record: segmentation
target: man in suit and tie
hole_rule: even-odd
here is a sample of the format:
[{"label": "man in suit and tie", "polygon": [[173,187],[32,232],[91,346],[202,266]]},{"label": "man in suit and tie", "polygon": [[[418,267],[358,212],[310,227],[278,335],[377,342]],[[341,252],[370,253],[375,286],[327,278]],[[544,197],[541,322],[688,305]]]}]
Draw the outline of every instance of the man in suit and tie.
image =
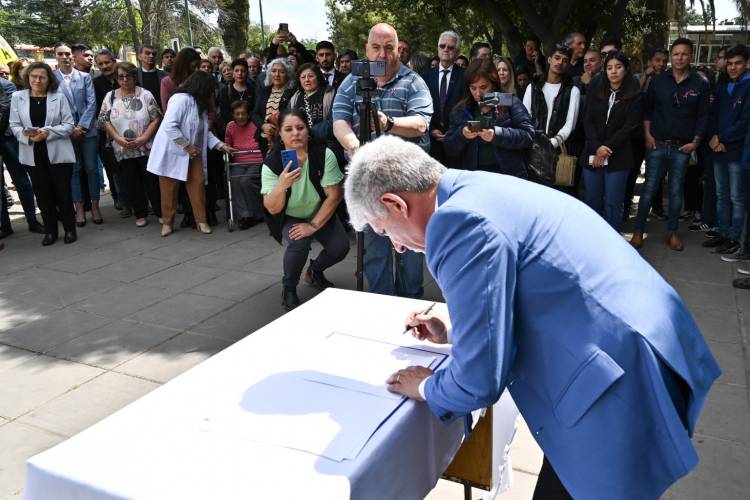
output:
[{"label": "man in suit and tie", "polygon": [[60,89],[66,97],[75,122],[75,126],[70,136],[75,150],[76,162],[73,168],[72,187],[72,197],[76,215],[76,225],[82,228],[86,223],[81,182],[81,168],[85,169],[86,184],[91,201],[91,209],[93,221],[97,224],[101,224],[102,218],[99,207],[100,189],[100,181],[97,157],[98,153],[98,135],[96,125],[96,96],[92,78],[90,74],[79,71],[73,67],[72,50],[68,44],[59,41],[54,48],[55,58],[59,67],[54,73],[60,83]]},{"label": "man in suit and tie", "polygon": [[430,134],[430,155],[442,163],[452,166],[454,159],[444,148],[445,134],[449,125],[451,110],[462,97],[463,91],[463,81],[464,69],[455,64],[456,59],[460,52],[460,42],[459,35],[453,31],[445,31],[440,35],[438,43],[438,56],[440,61],[437,67],[427,70],[423,76],[432,97],[434,110],[429,128]]},{"label": "man in suit and tie", "polygon": [[711,385],[721,373],[692,316],[675,290],[603,219],[583,203],[553,189],[510,176],[486,172],[447,169],[414,145],[387,135],[361,147],[350,164],[344,192],[352,224],[358,231],[368,224],[376,234],[390,237],[396,250],[424,252],[426,262],[447,303],[452,329],[436,314],[413,313],[406,320],[416,338],[451,344],[451,363],[437,371],[415,366],[397,371],[386,380],[389,390],[426,403],[435,417],[448,424],[477,410],[494,404],[507,387],[545,457],[533,498],[591,500],[655,499],[698,464],[698,457],[690,439]]},{"label": "man in suit and tie", "polygon": [[158,105],[161,106],[161,80],[169,74],[163,70],[157,69],[156,65],[157,49],[152,45],[144,45],[139,48],[138,54],[138,58],[140,65],[138,71],[138,78],[137,85],[149,91],[154,97]]},{"label": "man in suit and tie", "polygon": [[336,58],[335,47],[330,41],[323,40],[316,45],[315,59],[328,84],[337,90],[339,86],[346,76],[346,75],[335,69],[334,63]]}]

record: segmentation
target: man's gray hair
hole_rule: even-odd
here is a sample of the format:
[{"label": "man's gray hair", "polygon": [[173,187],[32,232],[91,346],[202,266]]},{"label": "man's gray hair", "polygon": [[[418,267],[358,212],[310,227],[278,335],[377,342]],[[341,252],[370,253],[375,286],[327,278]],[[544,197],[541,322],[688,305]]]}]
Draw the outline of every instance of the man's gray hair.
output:
[{"label": "man's gray hair", "polygon": [[271,87],[272,83],[271,78],[271,71],[273,66],[277,64],[282,65],[286,71],[287,77],[287,82],[285,85],[285,90],[291,88],[296,84],[295,79],[295,71],[284,56],[280,58],[276,58],[266,65],[266,72],[264,82],[264,87]]},{"label": "man's gray hair", "polygon": [[354,157],[348,168],[348,174],[345,183],[345,197],[351,223],[356,230],[361,231],[369,221],[386,218],[387,212],[380,199],[384,193],[417,192],[427,192],[436,185],[446,168],[426,153],[416,144],[388,135],[379,138],[361,147]]},{"label": "man's gray hair", "polygon": [[223,50],[219,47],[215,46],[209,48],[207,54],[210,57],[211,54],[215,52],[220,52],[223,56]]},{"label": "man's gray hair", "polygon": [[455,39],[456,48],[460,50],[460,38],[458,34],[454,31],[450,30],[448,30],[441,33],[438,40],[438,44],[440,44],[440,42],[444,36],[449,36]]}]

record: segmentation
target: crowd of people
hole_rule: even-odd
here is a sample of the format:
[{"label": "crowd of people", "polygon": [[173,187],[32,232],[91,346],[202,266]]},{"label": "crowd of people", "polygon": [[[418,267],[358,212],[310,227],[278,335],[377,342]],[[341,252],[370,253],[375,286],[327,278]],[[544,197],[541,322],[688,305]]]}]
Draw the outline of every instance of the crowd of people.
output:
[{"label": "crowd of people", "polygon": [[[351,73],[359,54],[322,40],[310,51],[287,29],[278,30],[264,54],[242,53],[232,60],[221,47],[190,47],[177,51],[145,45],[137,49],[137,63],[118,61],[111,51],[62,41],[54,46],[55,67],[19,58],[9,68],[0,66],[0,155],[18,194],[30,232],[43,234],[42,246],[56,243],[62,222],[64,243],[74,243],[89,214],[93,224],[106,224],[98,200],[107,185],[119,218],[133,218],[138,229],[149,225],[149,215],[158,219],[163,237],[175,231],[176,213],[184,214],[179,226],[209,234],[217,223],[217,200],[227,197],[225,175],[232,177],[231,192],[240,230],[266,221],[274,238],[285,245],[282,302],[289,310],[300,304],[296,289],[300,279],[321,289],[332,285],[323,272],[348,255],[350,230],[342,190],[347,165],[360,146],[361,75]],[[438,37],[434,59],[416,52],[387,24],[377,24],[370,31],[362,59],[385,62],[385,74],[373,77],[377,85],[373,129],[414,142],[448,168],[491,172],[535,181],[529,151],[545,145],[554,152],[549,161],[556,163],[560,153],[578,158],[572,185],[550,186],[582,199],[618,232],[629,218],[634,218],[633,247],[642,247],[647,217],[667,221],[667,245],[676,252],[684,249],[678,222],[688,220],[690,230],[706,234],[704,245],[728,262],[750,261],[750,235],[740,245],[750,203],[750,148],[745,149],[750,121],[748,48],[741,45],[722,49],[714,67],[693,67],[693,43],[684,37],[651,52],[643,70],[623,52],[619,39],[606,39],[594,48],[581,33],[569,33],[544,56],[538,41],[530,36],[516,56],[494,54],[490,43],[474,43],[463,56],[460,35],[448,29]],[[412,297],[423,295],[423,256],[409,251],[395,254],[387,236],[365,229],[364,269],[370,291]],[[0,239],[12,235],[7,196],[3,192]],[[637,206],[633,190],[645,158],[645,180]],[[324,247],[303,272],[313,238]],[[668,211],[662,206],[662,186],[666,178]],[[750,279],[735,280],[736,287],[750,288]],[[42,222],[35,217],[38,203]]]}]

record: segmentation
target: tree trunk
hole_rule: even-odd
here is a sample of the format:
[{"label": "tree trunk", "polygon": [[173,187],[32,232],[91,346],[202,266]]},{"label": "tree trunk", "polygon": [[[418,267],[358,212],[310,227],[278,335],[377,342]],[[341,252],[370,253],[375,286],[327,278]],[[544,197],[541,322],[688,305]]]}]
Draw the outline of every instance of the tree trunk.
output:
[{"label": "tree trunk", "polygon": [[142,21],[141,38],[143,45],[152,45],[154,41],[153,39],[152,22],[153,17],[152,0],[139,0],[140,12],[140,16]]},{"label": "tree trunk", "polygon": [[627,5],[630,0],[617,0],[607,30],[606,36],[621,39],[623,32],[623,24],[622,20],[625,16]]},{"label": "tree trunk", "polygon": [[488,13],[494,19],[510,47],[520,50],[523,46],[523,38],[515,24],[507,14],[505,8],[500,1],[495,0],[493,1],[481,1],[475,2],[481,11]]},{"label": "tree trunk", "polygon": [[247,49],[249,20],[249,5],[248,0],[218,0],[217,4],[219,8],[218,24],[222,30],[222,38],[226,48],[233,58]]},{"label": "tree trunk", "polygon": [[128,18],[128,22],[130,30],[134,48],[136,51],[141,44],[138,32],[134,11],[133,5],[131,0],[124,0],[125,2]]}]

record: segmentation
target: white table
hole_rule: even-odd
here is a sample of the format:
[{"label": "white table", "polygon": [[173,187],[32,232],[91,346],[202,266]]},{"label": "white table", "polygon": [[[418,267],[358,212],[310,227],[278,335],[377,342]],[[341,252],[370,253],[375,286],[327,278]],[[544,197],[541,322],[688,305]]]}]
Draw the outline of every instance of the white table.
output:
[{"label": "white table", "polygon": [[[426,306],[424,301],[329,289],[310,301],[70,439],[28,460],[25,500],[182,499],[253,499],[276,498],[335,499],[415,499],[424,497],[431,490],[461,444],[463,425],[460,419],[448,428],[433,416],[425,404],[406,400],[371,437],[356,459],[338,462],[305,452],[201,431],[200,417],[231,380],[242,378],[247,387],[273,375],[276,359],[280,364],[287,353],[299,350],[335,331],[449,354],[449,347],[437,346],[402,335],[404,318],[410,310]],[[505,422],[497,422],[511,438],[515,424],[515,412],[509,412]]]}]

